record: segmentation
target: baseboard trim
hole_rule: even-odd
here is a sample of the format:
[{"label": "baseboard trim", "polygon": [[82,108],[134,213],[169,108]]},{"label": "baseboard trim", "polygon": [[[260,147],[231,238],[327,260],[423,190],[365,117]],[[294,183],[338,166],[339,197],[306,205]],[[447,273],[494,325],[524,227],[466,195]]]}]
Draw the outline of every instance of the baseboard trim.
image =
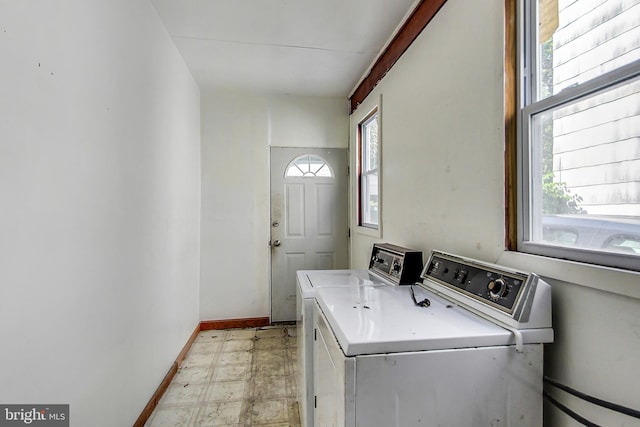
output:
[{"label": "baseboard trim", "polygon": [[200,331],[225,329],[259,327],[268,326],[271,324],[269,317],[259,317],[255,318],[230,319],[226,320],[215,320],[201,321],[200,326]]},{"label": "baseboard trim", "polygon": [[153,411],[157,406],[161,398],[169,386],[186,356],[193,343],[196,339],[200,330],[200,325],[199,323],[169,370],[134,424],[133,427],[143,427],[144,425],[150,417]]}]

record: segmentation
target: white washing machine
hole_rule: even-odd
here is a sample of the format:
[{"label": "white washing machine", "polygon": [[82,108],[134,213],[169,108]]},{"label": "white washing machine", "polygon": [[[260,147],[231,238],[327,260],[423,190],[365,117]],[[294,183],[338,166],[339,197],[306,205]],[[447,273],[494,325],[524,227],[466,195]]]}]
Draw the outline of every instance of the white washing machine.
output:
[{"label": "white washing machine", "polygon": [[543,344],[553,341],[550,286],[536,276],[434,250],[422,272],[423,283],[405,287],[367,286],[356,288],[323,288],[317,290],[314,312],[314,420],[316,426],[399,426],[542,426]]},{"label": "white washing machine", "polygon": [[422,253],[405,248],[385,243],[373,245],[372,253],[369,270],[297,270],[297,380],[298,398],[301,421],[303,427],[310,427],[314,425],[313,419],[314,413],[313,352],[313,313],[317,289],[332,287],[339,288],[349,288],[356,292],[373,287],[411,284],[418,280],[422,269]]}]

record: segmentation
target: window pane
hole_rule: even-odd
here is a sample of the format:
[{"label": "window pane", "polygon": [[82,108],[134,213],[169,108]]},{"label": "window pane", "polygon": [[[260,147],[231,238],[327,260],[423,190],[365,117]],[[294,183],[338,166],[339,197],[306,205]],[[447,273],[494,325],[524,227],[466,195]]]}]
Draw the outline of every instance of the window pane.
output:
[{"label": "window pane", "polygon": [[285,176],[288,177],[301,177],[304,175],[302,170],[294,165],[290,165],[287,169]]},{"label": "window pane", "polygon": [[362,126],[363,132],[363,167],[365,171],[370,171],[378,168],[378,125],[377,114],[368,119]]},{"label": "window pane", "polygon": [[322,164],[320,168],[317,170],[316,175],[316,176],[321,177],[331,177],[332,175],[330,170],[327,164]]},{"label": "window pane", "polygon": [[537,0],[538,19],[537,50],[537,99],[543,99],[559,92],[566,88],[585,82],[636,60],[640,59],[640,0]]},{"label": "window pane", "polygon": [[363,177],[364,184],[362,189],[363,193],[362,208],[362,220],[363,224],[373,225],[377,225],[379,220],[379,206],[378,177],[377,173],[370,174]]},{"label": "window pane", "polygon": [[535,242],[600,250],[639,253],[640,229],[640,109],[640,77],[548,111],[532,115],[531,198],[531,240]]},{"label": "window pane", "polygon": [[331,177],[333,176],[330,168],[323,158],[311,155],[305,155],[297,158],[289,164],[286,170],[285,177]]}]

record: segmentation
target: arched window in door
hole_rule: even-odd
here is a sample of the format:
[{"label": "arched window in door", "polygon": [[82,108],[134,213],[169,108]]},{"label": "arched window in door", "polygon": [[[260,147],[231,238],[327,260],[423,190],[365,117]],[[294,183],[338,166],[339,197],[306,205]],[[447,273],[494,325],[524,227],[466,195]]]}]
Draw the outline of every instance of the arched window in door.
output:
[{"label": "arched window in door", "polygon": [[334,175],[329,164],[325,160],[318,156],[305,154],[296,158],[290,162],[285,171],[285,178],[297,178],[301,177],[306,178],[308,177],[333,178]]}]

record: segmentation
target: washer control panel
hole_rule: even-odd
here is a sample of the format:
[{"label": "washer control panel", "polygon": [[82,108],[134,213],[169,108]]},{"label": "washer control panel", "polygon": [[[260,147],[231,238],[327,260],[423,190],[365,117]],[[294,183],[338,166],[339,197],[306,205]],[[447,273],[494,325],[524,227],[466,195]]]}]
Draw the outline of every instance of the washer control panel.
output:
[{"label": "washer control panel", "polygon": [[422,278],[433,280],[457,291],[465,294],[510,314],[515,310],[528,278],[526,274],[510,271],[500,270],[496,265],[485,265],[442,253],[433,253],[428,264],[423,271]]},{"label": "washer control panel", "polygon": [[422,269],[422,252],[416,251],[386,243],[374,244],[368,270],[385,278],[394,284],[400,285],[411,284],[419,280]]},{"label": "washer control panel", "polygon": [[375,271],[394,277],[399,278],[402,270],[402,266],[404,261],[404,255],[398,255],[381,250],[374,254],[371,261],[372,267]]}]

